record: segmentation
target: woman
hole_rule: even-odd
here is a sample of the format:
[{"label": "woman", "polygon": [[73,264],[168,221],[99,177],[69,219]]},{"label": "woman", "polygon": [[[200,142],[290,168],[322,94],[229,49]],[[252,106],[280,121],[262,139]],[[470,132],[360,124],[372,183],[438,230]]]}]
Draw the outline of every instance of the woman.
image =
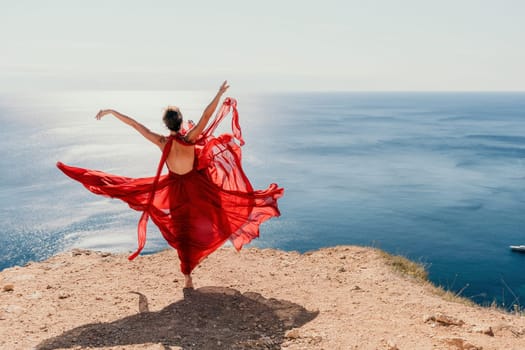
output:
[{"label": "woman", "polygon": [[[137,130],[140,134],[160,148],[162,155],[155,177],[138,179],[109,174],[99,171],[68,166],[60,162],[56,164],[65,174],[80,182],[93,193],[120,199],[128,203],[131,208],[143,212],[138,225],[138,250],[128,258],[133,260],[145,246],[147,221],[150,216],[168,243],[177,250],[180,261],[181,270],[185,277],[185,288],[193,288],[191,272],[202,260],[229,239],[238,251],[259,234],[259,225],[269,218],[280,215],[276,200],[283,195],[284,190],[273,183],[265,190],[254,190],[242,169],[240,145],[244,144],[239,124],[235,99],[226,98],[212,123],[205,128],[229,86],[225,80],[195,126],[184,127],[181,111],[176,107],[167,107],[163,119],[170,132],[168,136],[157,134],[135,120],[112,109],[102,110],[96,116],[97,121],[110,114]],[[224,134],[216,137],[212,134],[220,122],[231,110],[233,134]],[[166,163],[169,172],[161,176],[161,171]]]}]

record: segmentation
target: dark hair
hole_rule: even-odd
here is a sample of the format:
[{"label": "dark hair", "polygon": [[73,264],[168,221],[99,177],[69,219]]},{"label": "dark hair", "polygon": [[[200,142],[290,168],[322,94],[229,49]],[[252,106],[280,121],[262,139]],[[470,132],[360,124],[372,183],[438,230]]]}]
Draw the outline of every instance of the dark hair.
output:
[{"label": "dark hair", "polygon": [[178,109],[168,108],[165,112],[163,118],[163,120],[165,124],[168,129],[175,132],[179,131],[183,120],[182,115]]}]

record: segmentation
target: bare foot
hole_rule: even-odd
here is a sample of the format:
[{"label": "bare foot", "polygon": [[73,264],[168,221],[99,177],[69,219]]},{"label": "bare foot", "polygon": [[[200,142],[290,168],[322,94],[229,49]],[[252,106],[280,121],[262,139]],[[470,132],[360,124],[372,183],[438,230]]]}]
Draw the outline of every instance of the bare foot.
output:
[{"label": "bare foot", "polygon": [[191,275],[184,275],[185,279],[185,281],[184,288],[193,288],[193,284]]}]

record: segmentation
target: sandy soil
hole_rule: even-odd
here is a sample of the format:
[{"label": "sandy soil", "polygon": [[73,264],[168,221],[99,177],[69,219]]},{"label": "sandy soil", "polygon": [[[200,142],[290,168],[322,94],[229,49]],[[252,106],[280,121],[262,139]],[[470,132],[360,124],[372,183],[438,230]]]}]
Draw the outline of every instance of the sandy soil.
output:
[{"label": "sandy soil", "polygon": [[430,284],[421,283],[393,271],[378,251],[368,248],[346,246],[324,249],[304,254],[266,249],[246,249],[239,253],[230,248],[224,248],[211,255],[194,273],[195,290],[182,290],[183,278],[178,269],[178,261],[174,250],[139,257],[130,263],[126,256],[80,250],[59,254],[46,261],[0,271],[0,349],[302,349],[469,349],[525,349],[525,317],[442,299]]}]

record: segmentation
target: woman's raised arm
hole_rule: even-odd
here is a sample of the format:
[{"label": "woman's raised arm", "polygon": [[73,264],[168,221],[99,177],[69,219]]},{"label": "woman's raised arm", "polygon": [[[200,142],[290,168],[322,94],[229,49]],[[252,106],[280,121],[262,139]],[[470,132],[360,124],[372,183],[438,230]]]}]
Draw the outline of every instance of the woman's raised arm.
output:
[{"label": "woman's raised arm", "polygon": [[99,110],[99,112],[95,118],[99,120],[106,115],[111,114],[121,121],[128,125],[132,127],[148,140],[155,144],[162,150],[164,146],[165,142],[165,137],[159,134],[155,133],[151,131],[146,127],[132,118],[111,109]]},{"label": "woman's raised arm", "polygon": [[199,121],[187,134],[185,138],[189,143],[194,143],[206,126],[209,120],[213,114],[217,107],[221,97],[227,90],[229,86],[226,81],[224,81],[218,91],[216,95],[206,108],[203,113]]}]

